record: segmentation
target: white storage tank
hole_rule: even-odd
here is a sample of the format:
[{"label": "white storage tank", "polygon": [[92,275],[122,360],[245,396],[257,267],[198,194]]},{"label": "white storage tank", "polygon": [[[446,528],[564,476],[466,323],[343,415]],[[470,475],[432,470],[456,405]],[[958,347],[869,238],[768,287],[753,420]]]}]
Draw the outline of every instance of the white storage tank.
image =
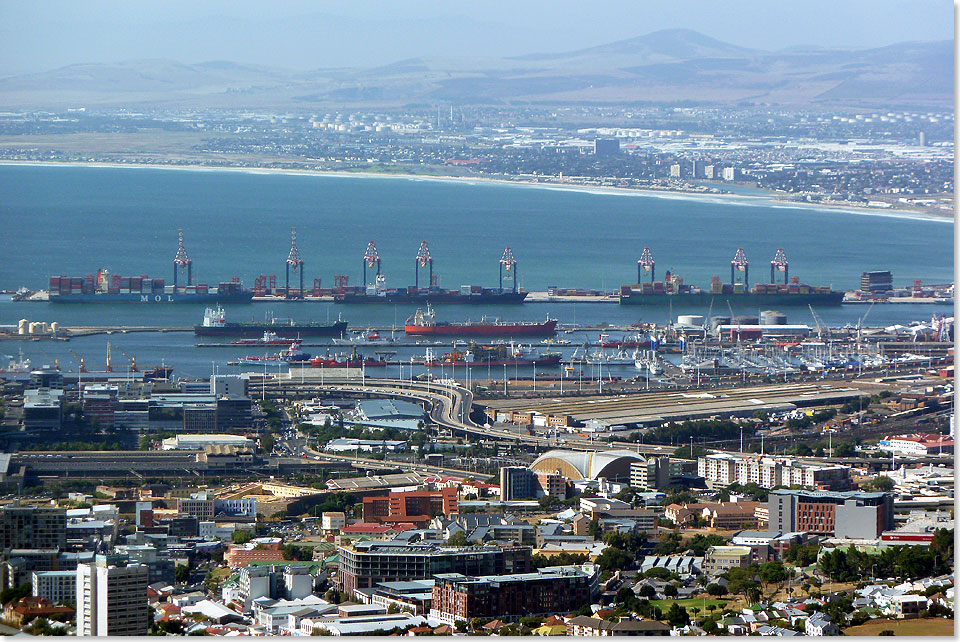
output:
[{"label": "white storage tank", "polygon": [[50,331],[55,334],[59,332],[59,330],[60,326],[58,322],[52,322],[50,325]]},{"label": "white storage tank", "polygon": [[42,324],[39,322],[30,322],[28,328],[28,334],[37,334],[42,333]]},{"label": "white storage tank", "polygon": [[760,318],[760,325],[787,325],[787,315],[778,311],[769,310],[761,311]]},{"label": "white storage tank", "polygon": [[703,315],[689,315],[678,315],[677,320],[678,325],[687,326],[694,326],[699,327],[703,325],[704,319]]},{"label": "white storage tank", "polygon": [[23,335],[27,334],[29,331],[29,319],[21,319],[18,323],[18,334]]}]

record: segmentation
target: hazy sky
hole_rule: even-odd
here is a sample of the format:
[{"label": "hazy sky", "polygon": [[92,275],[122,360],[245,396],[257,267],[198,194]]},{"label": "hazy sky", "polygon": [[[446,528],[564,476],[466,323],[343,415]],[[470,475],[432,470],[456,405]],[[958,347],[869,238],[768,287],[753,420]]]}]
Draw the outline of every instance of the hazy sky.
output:
[{"label": "hazy sky", "polygon": [[953,38],[953,3],[946,0],[801,0],[791,3],[774,0],[613,0],[598,2],[559,0],[488,0],[464,2],[405,0],[398,2],[263,1],[237,0],[90,0],[74,2],[59,0],[0,0],[0,76],[47,70],[78,62],[113,62],[144,58],[164,58],[190,63],[211,60],[226,60],[297,69],[372,66],[417,56],[489,56],[573,50],[671,28],[688,28],[740,46],[772,50],[800,45],[872,47],[910,40],[947,40]]}]

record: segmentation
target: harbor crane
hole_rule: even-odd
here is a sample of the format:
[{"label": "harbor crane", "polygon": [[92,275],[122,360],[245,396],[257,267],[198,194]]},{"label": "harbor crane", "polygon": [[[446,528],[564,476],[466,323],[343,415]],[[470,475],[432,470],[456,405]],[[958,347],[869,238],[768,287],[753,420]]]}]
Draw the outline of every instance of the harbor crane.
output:
[{"label": "harbor crane", "polygon": [[303,298],[304,288],[304,277],[303,270],[304,262],[301,257],[297,246],[296,235],[296,227],[291,227],[291,248],[286,261],[286,277],[285,298],[290,299],[290,272],[291,268],[296,271],[299,271],[299,285],[298,298]]},{"label": "harbor crane", "polygon": [[363,274],[363,281],[364,289],[367,285],[367,267],[372,268],[375,264],[377,269],[376,274],[378,277],[381,272],[381,261],[376,247],[374,241],[371,240],[368,244],[364,255]]},{"label": "harbor crane", "polygon": [[784,276],[784,284],[788,284],[789,277],[788,268],[788,262],[786,257],[782,248],[779,247],[774,258],[770,263],[770,283],[775,283],[775,271],[783,272]]},{"label": "harbor crane", "polygon": [[822,321],[819,316],[815,311],[812,306],[813,305],[808,304],[808,308],[809,308],[814,320],[817,330],[818,336],[818,340],[823,341],[823,334],[825,329],[827,330],[828,338],[830,340],[829,328]]},{"label": "harbor crane", "polygon": [[739,271],[744,273],[744,277],[743,281],[745,290],[749,290],[749,275],[748,268],[749,264],[743,248],[741,247],[737,249],[734,259],[731,262],[731,284],[735,284],[735,271]]},{"label": "harbor crane", "polygon": [[129,370],[132,372],[138,372],[138,369],[136,361],[136,357],[132,357],[122,350],[118,348],[118,350],[130,363]]},{"label": "harbor crane", "polygon": [[187,274],[187,286],[192,285],[192,261],[189,257],[185,248],[182,229],[178,229],[179,243],[177,253],[174,260],[174,275],[173,284],[175,290],[178,284],[178,274],[186,268]]},{"label": "harbor crane", "polygon": [[68,349],[78,363],[78,372],[83,373],[87,372],[84,358],[72,349]]},{"label": "harbor crane", "polygon": [[504,269],[508,273],[508,277],[512,279],[512,291],[517,293],[518,283],[518,277],[517,262],[509,245],[504,251],[499,263],[500,268],[499,285],[501,292],[503,289],[503,283]]},{"label": "harbor crane", "polygon": [[648,247],[644,247],[638,262],[637,284],[642,283],[642,272],[646,271],[650,272],[650,278],[651,282],[655,281],[655,262],[652,253]]},{"label": "harbor crane", "polygon": [[108,340],[106,343],[106,359],[105,372],[113,372],[112,366],[111,353],[111,345]]},{"label": "harbor crane", "polygon": [[422,241],[419,247],[415,261],[415,288],[419,290],[419,269],[429,266],[429,283],[431,288],[434,284],[433,273],[433,261],[426,241]]}]

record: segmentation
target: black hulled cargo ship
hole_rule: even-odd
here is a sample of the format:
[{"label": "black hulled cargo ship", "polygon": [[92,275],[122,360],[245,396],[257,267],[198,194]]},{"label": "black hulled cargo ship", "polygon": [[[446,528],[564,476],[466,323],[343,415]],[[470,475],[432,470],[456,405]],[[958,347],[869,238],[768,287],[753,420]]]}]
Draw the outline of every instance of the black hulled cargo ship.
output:
[{"label": "black hulled cargo ship", "polygon": [[218,306],[214,308],[207,308],[204,315],[203,323],[194,326],[195,336],[240,337],[261,337],[266,332],[274,333],[278,338],[293,339],[299,339],[309,337],[337,337],[342,338],[346,333],[348,322],[340,320],[330,324],[312,323],[297,323],[292,320],[271,319],[263,322],[226,322],[223,307]]}]

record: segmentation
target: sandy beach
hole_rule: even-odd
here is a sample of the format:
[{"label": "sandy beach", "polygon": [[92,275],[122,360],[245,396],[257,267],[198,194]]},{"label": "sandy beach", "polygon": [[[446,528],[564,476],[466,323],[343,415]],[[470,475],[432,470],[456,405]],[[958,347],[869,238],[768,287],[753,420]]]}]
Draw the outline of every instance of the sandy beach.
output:
[{"label": "sandy beach", "polygon": [[778,198],[774,192],[761,195],[721,194],[679,190],[661,190],[580,184],[574,183],[566,184],[476,176],[452,176],[400,173],[362,172],[260,167],[217,167],[205,165],[174,165],[166,164],[59,161],[0,161],[0,165],[53,167],[58,166],[224,172],[239,172],[251,174],[279,174],[337,178],[351,177],[356,178],[389,179],[450,182],[463,184],[482,185],[486,184],[524,188],[563,190],[602,195],[635,196],[708,202],[789,209],[827,211],[856,215],[900,218],[953,224],[954,215],[911,208],[897,208],[881,209],[843,205],[797,202]]}]

